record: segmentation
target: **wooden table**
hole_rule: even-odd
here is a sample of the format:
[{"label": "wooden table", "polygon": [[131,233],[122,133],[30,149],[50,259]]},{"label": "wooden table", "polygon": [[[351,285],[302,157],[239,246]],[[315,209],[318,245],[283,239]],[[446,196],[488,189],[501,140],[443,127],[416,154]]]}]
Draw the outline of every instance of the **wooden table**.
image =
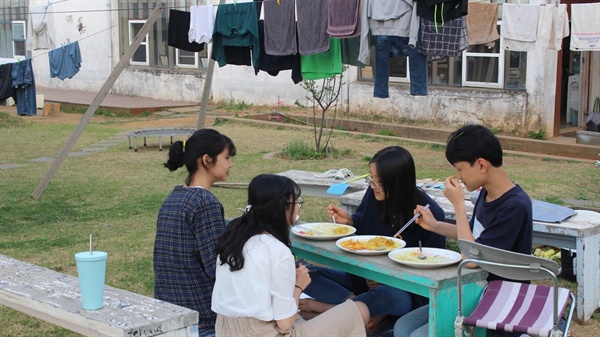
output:
[{"label": "wooden table", "polygon": [[[360,276],[401,289],[430,298],[429,325],[429,336],[454,336],[454,321],[457,315],[457,265],[432,269],[420,269],[404,266],[389,259],[387,255],[367,256],[354,254],[343,251],[336,246],[334,241],[320,241],[308,240],[292,235],[292,249],[298,257]],[[464,271],[463,280],[463,307],[468,312],[473,310],[480,296],[488,273],[480,269],[469,269]]]},{"label": "wooden table", "polygon": [[[576,210],[576,215],[561,223],[549,223],[534,221],[533,226],[533,243],[577,250],[574,261],[574,267],[577,279],[577,318],[581,321],[588,321],[596,309],[600,307],[600,213],[582,210]],[[363,197],[365,190],[341,196],[339,200],[343,208],[351,214],[355,211]],[[446,220],[452,223],[455,219],[454,209],[446,197],[438,195],[430,195],[446,213]],[[472,216],[473,204],[469,201],[465,201],[468,217]]]}]

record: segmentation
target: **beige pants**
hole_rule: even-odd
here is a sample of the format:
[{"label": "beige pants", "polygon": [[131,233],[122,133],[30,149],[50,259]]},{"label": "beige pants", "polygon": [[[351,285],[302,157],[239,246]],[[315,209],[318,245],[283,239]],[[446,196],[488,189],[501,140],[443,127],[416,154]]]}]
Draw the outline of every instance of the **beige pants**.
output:
[{"label": "beige pants", "polygon": [[229,317],[218,314],[215,327],[216,329],[216,337],[365,337],[366,333],[362,318],[357,306],[353,301],[348,300],[343,303],[307,321],[300,318],[296,321],[290,331],[284,332],[279,329],[274,321],[266,322],[254,318],[242,317]]}]

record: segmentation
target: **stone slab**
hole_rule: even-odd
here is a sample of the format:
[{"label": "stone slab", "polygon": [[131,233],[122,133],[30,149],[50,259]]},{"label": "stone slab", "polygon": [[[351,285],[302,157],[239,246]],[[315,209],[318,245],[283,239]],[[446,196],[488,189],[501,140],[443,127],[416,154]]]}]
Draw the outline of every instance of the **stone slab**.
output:
[{"label": "stone slab", "polygon": [[82,308],[78,281],[76,277],[56,272],[52,270],[14,259],[0,254],[0,303],[25,313],[87,336],[131,336],[148,337],[153,336],[198,337],[198,315],[196,311],[128,291],[106,286],[104,292],[104,307],[97,310],[86,310]]},{"label": "stone slab", "polygon": [[[586,131],[577,131],[576,134],[576,143],[578,144],[595,145],[600,146],[600,132]],[[598,152],[600,152],[600,148],[599,147]]]},{"label": "stone slab", "polygon": [[0,169],[9,169],[21,167],[26,165],[20,164],[12,164],[8,163],[10,164],[0,164]]}]

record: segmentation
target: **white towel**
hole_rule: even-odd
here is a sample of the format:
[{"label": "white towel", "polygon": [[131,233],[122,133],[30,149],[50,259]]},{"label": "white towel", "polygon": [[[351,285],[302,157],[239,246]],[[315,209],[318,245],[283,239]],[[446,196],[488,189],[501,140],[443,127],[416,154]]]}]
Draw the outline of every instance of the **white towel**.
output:
[{"label": "white towel", "polygon": [[570,50],[583,51],[600,51],[600,3],[591,3],[587,4],[571,4],[571,18],[572,26],[570,46]]},{"label": "white towel", "polygon": [[188,40],[190,43],[195,42],[199,44],[212,42],[213,29],[214,25],[214,14],[212,5],[202,5],[198,6],[190,6],[190,28],[188,34]]},{"label": "white towel", "polygon": [[569,35],[569,26],[567,12],[567,4],[561,4],[557,6],[549,5],[541,6],[538,27],[538,36],[537,45],[543,48],[555,50],[560,50],[561,48],[563,38]]},{"label": "white towel", "polygon": [[501,37],[503,38],[503,48],[508,50],[519,51],[527,51],[533,49],[538,35],[537,30],[540,7],[539,5],[519,4],[512,4],[504,3],[503,7]]}]

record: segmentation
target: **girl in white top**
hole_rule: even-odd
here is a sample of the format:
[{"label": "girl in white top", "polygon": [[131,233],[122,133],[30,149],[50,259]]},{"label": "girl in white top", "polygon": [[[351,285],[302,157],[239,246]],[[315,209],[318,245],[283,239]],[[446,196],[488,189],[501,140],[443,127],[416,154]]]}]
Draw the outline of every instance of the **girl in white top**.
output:
[{"label": "girl in white top", "polygon": [[298,301],[302,292],[310,282],[308,270],[302,263],[295,267],[295,260],[290,248],[290,226],[296,217],[302,203],[299,186],[287,177],[268,174],[264,174],[253,178],[248,189],[248,204],[245,214],[231,222],[216,247],[217,257],[216,281],[212,297],[212,310],[217,313],[216,330],[216,337],[236,336],[261,337],[295,336],[366,336],[365,325],[369,318],[368,308],[361,302],[347,301],[308,321],[303,320],[298,314]]}]

